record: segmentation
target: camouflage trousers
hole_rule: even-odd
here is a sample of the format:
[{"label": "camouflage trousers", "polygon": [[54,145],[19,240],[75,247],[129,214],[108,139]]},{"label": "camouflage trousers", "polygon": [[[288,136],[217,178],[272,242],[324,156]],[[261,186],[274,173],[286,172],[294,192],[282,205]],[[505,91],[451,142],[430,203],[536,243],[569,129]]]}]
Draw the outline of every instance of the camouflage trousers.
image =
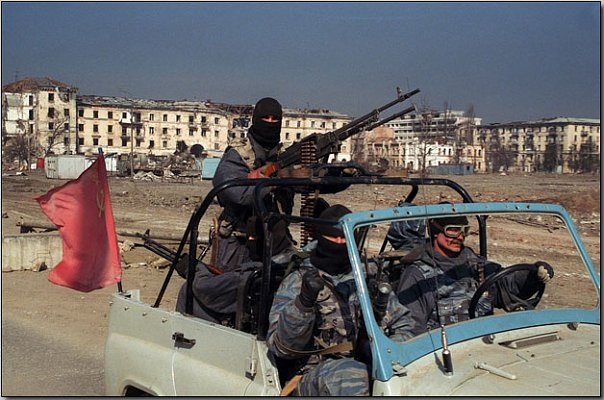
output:
[{"label": "camouflage trousers", "polygon": [[342,359],[328,359],[323,361],[315,366],[303,375],[293,395],[302,396],[369,396],[369,373],[367,365],[351,358],[346,358]]}]

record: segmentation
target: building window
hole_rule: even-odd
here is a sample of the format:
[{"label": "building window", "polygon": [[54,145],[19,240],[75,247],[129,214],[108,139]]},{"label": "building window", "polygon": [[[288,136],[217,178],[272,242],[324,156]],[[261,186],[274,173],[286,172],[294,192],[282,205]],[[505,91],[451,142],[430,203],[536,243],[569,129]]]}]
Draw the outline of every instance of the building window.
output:
[{"label": "building window", "polygon": [[143,140],[141,139],[136,139],[136,147],[140,147]]},{"label": "building window", "polygon": [[194,130],[193,129],[189,129],[189,136],[193,136],[194,134]]},{"label": "building window", "polygon": [[128,113],[126,112],[122,112],[122,117],[123,119],[127,119],[128,117]]},{"label": "building window", "polygon": [[163,148],[167,148],[168,146],[168,142],[166,141],[162,141],[162,146]]},{"label": "building window", "polygon": [[214,132],[214,136],[215,138],[219,138],[219,131],[215,130]]},{"label": "building window", "polygon": [[93,144],[94,146],[98,146],[99,142],[99,139],[97,138],[93,138]]},{"label": "building window", "polygon": [[201,131],[201,135],[202,137],[206,137],[207,135],[207,129],[202,129]]},{"label": "building window", "polygon": [[69,137],[64,137],[63,140],[63,144],[66,146],[68,146],[70,142],[69,139]]},{"label": "building window", "polygon": [[55,114],[54,111],[55,111],[53,107],[49,107],[48,112],[48,117],[50,118],[54,118]]},{"label": "building window", "polygon": [[111,138],[110,137],[107,141],[107,146],[113,146],[113,139]]},{"label": "building window", "polygon": [[166,122],[168,121],[168,116],[167,114],[163,114],[163,121]]},{"label": "building window", "polygon": [[83,132],[84,130],[84,124],[78,124],[78,130],[79,132]]},{"label": "building window", "polygon": [[152,113],[149,114],[149,119],[150,121],[154,121],[154,114]]},{"label": "building window", "polygon": [[150,135],[154,135],[154,127],[149,127],[149,133]]},{"label": "building window", "polygon": [[220,150],[220,146],[219,143],[214,143],[214,149],[216,150]]},{"label": "building window", "polygon": [[34,120],[34,110],[29,110],[29,120]]},{"label": "building window", "polygon": [[70,110],[67,108],[65,108],[64,111],[64,115],[65,117],[69,117],[70,115]]},{"label": "building window", "polygon": [[189,123],[193,123],[194,121],[194,116],[190,115],[189,118]]},{"label": "building window", "polygon": [[34,104],[34,98],[31,94],[29,97],[29,106],[33,106]]},{"label": "building window", "polygon": [[324,121],[320,123],[320,127],[323,128],[327,127],[326,126],[326,124]]},{"label": "building window", "polygon": [[288,132],[286,132],[285,136],[286,140],[289,140],[290,138],[290,133]]},{"label": "building window", "polygon": [[113,113],[112,111],[108,111],[107,115],[108,119],[113,119]]},{"label": "building window", "polygon": [[68,133],[69,129],[69,123],[64,123],[64,131],[67,131]]},{"label": "building window", "polygon": [[95,118],[95,119],[99,117],[99,112],[95,110],[94,112],[93,110],[93,118]]},{"label": "building window", "polygon": [[168,129],[166,128],[162,128],[162,133],[163,135],[167,135],[168,133]]},{"label": "building window", "polygon": [[113,133],[113,125],[108,125],[108,133]]},{"label": "building window", "polygon": [[332,125],[332,129],[336,129],[336,127],[337,123],[335,122],[333,122]]},{"label": "building window", "polygon": [[180,136],[181,132],[181,129],[180,128],[176,128],[176,135],[179,136]]},{"label": "building window", "polygon": [[201,122],[204,123],[206,123],[207,119],[206,121],[206,116],[202,116],[201,118]]},{"label": "building window", "polygon": [[154,140],[150,140],[149,143],[149,148],[154,148]]},{"label": "building window", "polygon": [[85,110],[81,109],[79,110],[78,111],[78,116],[80,117],[84,117],[84,111]]},{"label": "building window", "polygon": [[127,145],[128,141],[126,138],[122,138],[121,142],[121,146],[124,147],[128,146]]},{"label": "building window", "polygon": [[311,128],[314,128],[315,126],[315,121],[311,121]]},{"label": "building window", "polygon": [[54,124],[53,122],[49,122],[48,124],[48,128],[49,130],[53,130],[54,128]]},{"label": "building window", "polygon": [[80,137],[79,139],[78,137],[78,142],[80,146],[84,145],[85,143],[84,138]]},{"label": "building window", "polygon": [[301,133],[296,133],[296,140],[300,140],[301,138]]},{"label": "building window", "polygon": [[126,127],[122,127],[122,134],[123,136],[127,135],[127,129]]},{"label": "building window", "polygon": [[48,93],[48,101],[50,102],[54,102],[54,93]]},{"label": "building window", "polygon": [[98,126],[99,125],[95,124],[93,126],[93,132],[98,133],[99,129],[98,131]]},{"label": "building window", "polygon": [[301,127],[301,121],[297,121],[297,126],[298,128]]},{"label": "building window", "polygon": [[176,115],[176,122],[181,122],[181,116],[180,115]]},{"label": "building window", "polygon": [[214,124],[219,124],[220,120],[220,118],[216,117],[214,119]]}]

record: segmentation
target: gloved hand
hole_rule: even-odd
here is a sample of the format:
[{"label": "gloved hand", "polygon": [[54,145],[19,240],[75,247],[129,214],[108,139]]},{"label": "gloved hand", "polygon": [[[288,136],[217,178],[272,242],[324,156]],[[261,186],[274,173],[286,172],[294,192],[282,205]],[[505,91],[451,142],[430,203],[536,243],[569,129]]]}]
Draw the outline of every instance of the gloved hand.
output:
[{"label": "gloved hand", "polygon": [[319,293],[323,288],[325,284],[324,280],[321,277],[318,270],[313,268],[313,269],[305,273],[302,278],[302,283],[301,288],[299,296],[298,294],[299,301],[304,307],[311,308],[315,303]]},{"label": "gloved hand", "polygon": [[537,275],[540,281],[544,283],[548,282],[552,277],[553,279],[554,273],[553,268],[548,264],[542,261],[538,261],[535,265],[538,265]]}]

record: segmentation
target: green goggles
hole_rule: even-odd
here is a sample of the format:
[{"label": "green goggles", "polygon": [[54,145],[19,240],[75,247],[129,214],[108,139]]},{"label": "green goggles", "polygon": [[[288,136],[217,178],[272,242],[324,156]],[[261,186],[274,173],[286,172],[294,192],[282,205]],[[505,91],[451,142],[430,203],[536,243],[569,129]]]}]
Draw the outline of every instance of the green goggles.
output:
[{"label": "green goggles", "polygon": [[467,236],[470,230],[470,225],[445,225],[444,227],[439,224],[435,222],[434,223],[447,238],[457,238],[461,234]]}]

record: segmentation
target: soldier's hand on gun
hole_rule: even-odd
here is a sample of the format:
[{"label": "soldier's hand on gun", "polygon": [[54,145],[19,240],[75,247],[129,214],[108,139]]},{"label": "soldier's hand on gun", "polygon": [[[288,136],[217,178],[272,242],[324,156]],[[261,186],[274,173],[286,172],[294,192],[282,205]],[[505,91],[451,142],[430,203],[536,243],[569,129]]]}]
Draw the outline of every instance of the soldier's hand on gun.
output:
[{"label": "soldier's hand on gun", "polygon": [[313,268],[304,274],[302,278],[302,283],[300,293],[298,297],[300,302],[304,307],[311,308],[315,303],[320,292],[323,288],[325,284],[324,280],[320,275],[318,270]]},{"label": "soldier's hand on gun", "polygon": [[548,264],[542,261],[540,261],[535,264],[538,265],[537,275],[540,281],[544,283],[548,282],[552,277],[553,279],[554,273],[553,268]]}]

